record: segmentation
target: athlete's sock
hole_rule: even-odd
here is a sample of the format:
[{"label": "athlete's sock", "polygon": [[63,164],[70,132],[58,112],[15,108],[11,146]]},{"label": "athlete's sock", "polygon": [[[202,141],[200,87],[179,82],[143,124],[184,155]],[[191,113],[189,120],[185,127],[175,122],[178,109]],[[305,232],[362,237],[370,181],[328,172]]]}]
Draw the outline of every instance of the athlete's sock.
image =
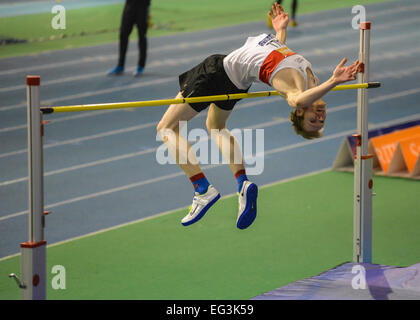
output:
[{"label": "athlete's sock", "polygon": [[242,186],[244,181],[248,181],[247,175],[245,170],[239,170],[235,175],[236,180],[237,178],[238,186],[238,192],[240,192],[242,188]]},{"label": "athlete's sock", "polygon": [[200,194],[202,194],[206,193],[210,184],[203,173],[200,173],[191,177],[190,176],[190,181],[191,181],[196,192],[197,192]]}]

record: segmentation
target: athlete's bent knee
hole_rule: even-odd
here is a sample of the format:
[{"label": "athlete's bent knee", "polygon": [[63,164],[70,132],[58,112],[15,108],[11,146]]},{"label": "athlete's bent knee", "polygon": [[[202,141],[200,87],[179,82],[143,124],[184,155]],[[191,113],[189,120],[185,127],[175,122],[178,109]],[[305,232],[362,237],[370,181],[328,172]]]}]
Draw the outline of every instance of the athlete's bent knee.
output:
[{"label": "athlete's bent knee", "polygon": [[219,123],[216,121],[212,121],[212,120],[207,118],[206,122],[206,126],[209,133],[213,130],[220,130],[218,131],[225,129],[226,127],[225,123]]},{"label": "athlete's bent knee", "polygon": [[163,130],[167,131],[165,130],[177,131],[179,127],[179,123],[169,124],[163,121],[160,121],[157,126],[156,129],[158,133],[162,131]]}]

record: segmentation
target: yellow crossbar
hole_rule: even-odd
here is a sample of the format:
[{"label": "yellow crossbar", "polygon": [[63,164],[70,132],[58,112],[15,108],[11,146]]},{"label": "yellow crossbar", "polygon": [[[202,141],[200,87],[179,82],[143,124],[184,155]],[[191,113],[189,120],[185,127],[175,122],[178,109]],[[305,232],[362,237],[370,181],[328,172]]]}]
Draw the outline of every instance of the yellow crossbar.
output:
[{"label": "yellow crossbar", "polygon": [[[108,103],[100,104],[75,105],[67,106],[43,107],[40,109],[44,113],[73,112],[84,111],[103,110],[114,109],[133,108],[157,106],[168,105],[173,104],[194,103],[216,101],[232,100],[252,98],[271,96],[279,95],[278,91],[262,91],[258,92],[246,93],[216,95],[210,96],[194,97],[178,99],[155,100],[131,102]],[[342,90],[363,89],[380,87],[380,82],[370,82],[368,83],[357,84],[339,85],[331,89],[334,91]]]}]

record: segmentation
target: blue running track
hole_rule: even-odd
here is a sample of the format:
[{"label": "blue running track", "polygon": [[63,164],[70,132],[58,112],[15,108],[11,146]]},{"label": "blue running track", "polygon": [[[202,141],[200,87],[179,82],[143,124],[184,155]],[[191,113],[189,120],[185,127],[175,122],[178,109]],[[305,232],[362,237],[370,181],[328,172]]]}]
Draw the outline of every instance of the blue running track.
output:
[{"label": "blue running track", "polygon": [[[156,139],[155,127],[167,107],[147,108],[48,115],[44,118],[52,121],[45,128],[44,151],[45,185],[45,206],[53,213],[46,218],[46,240],[50,244],[189,205],[193,196],[192,185],[176,165],[159,165],[156,160],[156,149],[161,144]],[[177,75],[214,53],[227,53],[243,44],[247,36],[268,32],[264,18],[259,22],[198,32],[153,38],[149,41],[149,58],[143,77],[133,78],[130,73],[136,68],[137,46],[132,42],[128,56],[126,76],[107,78],[106,74],[117,62],[117,45],[113,44],[59,51],[0,60],[0,258],[18,253],[20,243],[27,240],[27,149],[25,76],[29,74],[41,75],[41,99],[44,106],[143,100],[173,98],[178,91]],[[329,93],[325,99],[328,104],[328,116],[323,138],[309,141],[295,135],[287,119],[290,109],[285,101],[278,97],[242,100],[236,107],[228,124],[229,129],[244,128],[264,129],[264,169],[261,174],[250,177],[258,186],[331,167],[342,139],[356,130],[356,91]],[[366,6],[368,18],[372,23],[371,60],[371,80],[382,81],[382,88],[370,91],[369,124],[379,126],[420,118],[420,43],[419,39],[420,19],[420,2],[416,0],[382,2]],[[288,45],[310,61],[321,81],[325,81],[343,57],[353,60],[358,59],[359,31],[351,28],[351,8],[300,16],[299,27],[288,31]],[[227,165],[204,166],[204,170],[210,182],[224,195],[236,192],[236,182]],[[205,128],[204,113],[189,123],[188,128]],[[254,85],[251,91],[267,90],[266,85]]]}]

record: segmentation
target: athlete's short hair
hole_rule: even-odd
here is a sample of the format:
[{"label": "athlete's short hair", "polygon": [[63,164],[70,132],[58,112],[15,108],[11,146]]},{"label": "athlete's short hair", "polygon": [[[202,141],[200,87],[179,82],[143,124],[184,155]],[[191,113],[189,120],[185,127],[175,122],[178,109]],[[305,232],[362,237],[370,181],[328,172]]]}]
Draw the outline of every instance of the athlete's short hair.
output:
[{"label": "athlete's short hair", "polygon": [[297,115],[296,110],[295,108],[290,114],[289,118],[296,133],[306,139],[308,139],[319,138],[323,136],[322,131],[323,130],[311,132],[303,130],[303,126],[304,114],[300,115],[302,116]]}]

